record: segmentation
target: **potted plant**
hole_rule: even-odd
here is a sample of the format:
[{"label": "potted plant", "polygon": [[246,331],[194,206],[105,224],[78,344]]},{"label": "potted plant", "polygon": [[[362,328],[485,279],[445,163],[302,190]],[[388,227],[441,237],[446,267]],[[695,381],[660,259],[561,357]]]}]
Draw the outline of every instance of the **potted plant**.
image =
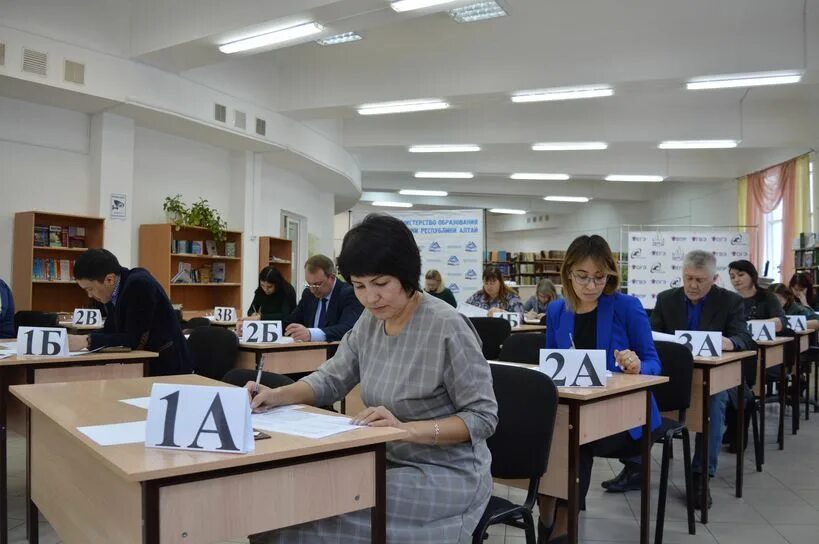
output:
[{"label": "potted plant", "polygon": [[227,225],[220,215],[215,209],[211,208],[207,200],[200,198],[197,202],[193,204],[187,214],[186,223],[190,226],[204,227],[210,231],[216,241],[224,241],[226,236],[225,232]]},{"label": "potted plant", "polygon": [[187,208],[182,200],[181,194],[178,194],[172,197],[168,196],[164,199],[163,208],[167,221],[175,226],[177,230],[186,223],[188,212]]}]

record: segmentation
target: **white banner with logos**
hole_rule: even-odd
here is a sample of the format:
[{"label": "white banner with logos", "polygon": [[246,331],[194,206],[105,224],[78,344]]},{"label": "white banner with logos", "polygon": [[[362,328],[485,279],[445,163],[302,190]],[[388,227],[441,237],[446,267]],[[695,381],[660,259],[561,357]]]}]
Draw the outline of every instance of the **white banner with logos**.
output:
[{"label": "white banner with logos", "polygon": [[717,285],[732,290],[727,268],[730,262],[741,259],[749,259],[749,232],[710,231],[670,231],[628,231],[628,293],[639,298],[645,308],[654,309],[657,294],[667,289],[682,286],[682,266],[685,253],[696,249],[710,252],[715,255],[717,263]]},{"label": "white banner with logos", "polygon": [[[436,269],[441,273],[444,285],[452,291],[457,301],[461,304],[482,286],[482,274],[484,251],[484,221],[483,210],[422,210],[402,212],[387,212],[404,221],[413,234],[420,250],[422,265],[421,287],[424,287],[424,274],[431,269]],[[354,215],[354,224],[365,218]]]}]

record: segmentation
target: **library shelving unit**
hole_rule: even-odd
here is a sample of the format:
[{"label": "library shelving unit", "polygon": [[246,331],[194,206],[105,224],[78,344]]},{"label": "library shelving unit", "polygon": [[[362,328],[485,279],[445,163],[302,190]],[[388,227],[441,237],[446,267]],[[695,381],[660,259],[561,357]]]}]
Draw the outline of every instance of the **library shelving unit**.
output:
[{"label": "library shelving unit", "polygon": [[[185,316],[208,314],[215,306],[234,307],[241,314],[241,286],[242,233],[237,231],[226,231],[226,241],[216,242],[217,255],[204,254],[206,242],[214,237],[207,229],[199,227],[176,227],[170,224],[148,224],[140,226],[139,245],[139,264],[150,272],[168,293],[172,303],[181,305]],[[189,263],[192,270],[209,269],[216,263],[224,263],[225,274],[223,282],[175,283],[170,282],[179,273],[180,263]],[[172,251],[172,244],[175,248],[177,241],[201,241],[203,254],[179,253]],[[225,243],[235,243],[235,256],[226,256]]]},{"label": "library shelving unit", "polygon": [[518,278],[517,283],[521,285],[536,285],[540,279],[546,278],[552,280],[556,285],[561,283],[560,276],[560,270],[563,262],[563,258],[541,258],[530,261],[518,261]]},{"label": "library shelving unit", "polygon": [[292,261],[293,256],[292,241],[290,240],[266,236],[259,237],[259,267],[260,269],[268,265],[278,269],[286,281],[292,284],[292,272],[293,268]]},{"label": "library shelving unit", "polygon": [[[35,279],[35,260],[53,260],[57,265],[58,271],[60,261],[74,261],[88,248],[103,248],[104,219],[100,218],[38,211],[28,211],[15,213],[13,248],[13,269],[12,273],[13,293],[16,310],[27,310],[57,312],[70,312],[77,308],[89,306],[90,301],[86,293],[71,279]],[[71,247],[62,239],[60,247],[35,245],[35,226],[49,228],[53,226],[63,229],[74,228],[84,229],[84,236],[77,242],[85,247]]]}]

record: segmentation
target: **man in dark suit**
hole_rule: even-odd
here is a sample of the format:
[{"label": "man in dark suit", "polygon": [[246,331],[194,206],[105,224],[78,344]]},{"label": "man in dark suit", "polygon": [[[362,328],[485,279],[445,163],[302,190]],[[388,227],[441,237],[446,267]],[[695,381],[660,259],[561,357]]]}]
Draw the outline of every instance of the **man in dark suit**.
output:
[{"label": "man in dark suit", "polygon": [[338,341],[354,326],[363,311],[363,307],[355,296],[352,287],[336,278],[335,267],[331,259],[323,255],[314,255],[308,259],[305,265],[305,277],[307,285],[296,308],[284,321],[286,325],[285,335],[300,341]]},{"label": "man in dark suit", "polygon": [[[746,327],[744,308],[741,297],[737,294],[717,286],[716,260],[713,254],[698,249],[686,254],[683,264],[683,286],[666,290],[658,294],[655,307],[650,316],[652,331],[673,334],[678,330],[722,331],[722,351],[757,349]],[[711,397],[708,473],[711,478],[715,476],[719,451],[721,447],[728,393],[724,391]],[[603,482],[603,487],[612,492],[620,492],[640,488],[640,458],[623,460],[625,466],[622,472],[614,479]],[[700,451],[700,436],[698,433],[695,440],[695,452],[692,464],[695,480],[695,507],[700,508],[700,483],[703,467]],[[708,508],[712,504],[708,496]]]},{"label": "man in dark suit", "polygon": [[105,249],[89,249],[78,258],[74,267],[74,274],[80,287],[86,291],[90,297],[104,304],[108,312],[103,331],[82,336],[69,334],[69,345],[71,352],[85,348],[92,350],[105,347],[126,347],[131,349],[157,352],[159,357],[150,361],[150,374],[154,376],[192,373],[193,368],[192,361],[176,315],[169,299],[163,289],[147,270],[140,268],[129,269],[121,267],[116,257]]}]

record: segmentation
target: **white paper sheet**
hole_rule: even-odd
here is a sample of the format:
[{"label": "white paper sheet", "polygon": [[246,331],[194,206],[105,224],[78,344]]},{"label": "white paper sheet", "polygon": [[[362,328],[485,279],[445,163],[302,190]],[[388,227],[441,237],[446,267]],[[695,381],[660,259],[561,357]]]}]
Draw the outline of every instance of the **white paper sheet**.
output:
[{"label": "white paper sheet", "polygon": [[351,424],[351,418],[332,416],[290,409],[275,409],[265,413],[252,415],[252,424],[254,428],[270,432],[275,432],[317,439],[344,432],[355,430],[360,427]]},{"label": "white paper sheet", "polygon": [[122,399],[121,398],[120,402],[134,406],[140,408],[147,410],[149,406],[150,397],[138,397],[140,398]]},{"label": "white paper sheet", "polygon": [[677,342],[675,335],[652,331],[652,338],[654,341],[658,341]]},{"label": "white paper sheet", "polygon": [[2,350],[0,350],[0,359],[3,359],[11,357],[15,355],[16,355],[16,351]]},{"label": "white paper sheet", "polygon": [[100,445],[105,446],[136,443],[144,443],[146,434],[146,421],[79,427],[77,429]]},{"label": "white paper sheet", "polygon": [[473,305],[463,303],[458,306],[457,311],[464,315],[468,317],[487,317],[488,311]]},{"label": "white paper sheet", "polygon": [[6,342],[0,343],[0,350],[8,351],[12,351],[16,353],[17,347],[17,342],[15,341],[10,341]]}]

